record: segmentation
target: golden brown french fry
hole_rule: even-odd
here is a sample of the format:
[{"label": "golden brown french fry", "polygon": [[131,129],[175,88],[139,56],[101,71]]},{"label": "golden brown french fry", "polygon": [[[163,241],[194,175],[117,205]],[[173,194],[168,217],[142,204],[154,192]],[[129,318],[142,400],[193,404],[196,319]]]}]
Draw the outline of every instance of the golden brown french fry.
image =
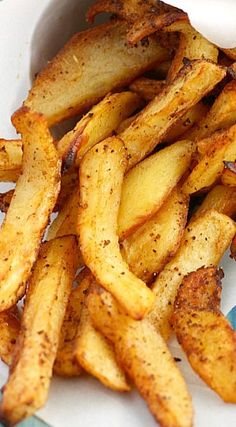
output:
[{"label": "golden brown french fry", "polygon": [[228,48],[228,49],[221,48],[222,51],[230,58],[234,60],[236,60],[236,48],[230,48],[232,49]]},{"label": "golden brown french fry", "polygon": [[162,80],[158,80],[150,79],[145,77],[141,77],[134,80],[129,87],[131,91],[136,93],[146,100],[146,101],[150,101],[154,99],[161,91],[164,87],[165,83],[166,82]]},{"label": "golden brown french fry", "polygon": [[80,168],[80,205],[78,223],[78,233],[80,236],[80,247],[85,263],[90,269],[100,284],[110,291],[121,305],[125,311],[135,318],[140,319],[151,309],[153,302],[153,295],[151,291],[144,283],[130,272],[127,265],[123,260],[120,251],[117,233],[117,220],[121,194],[123,178],[126,167],[126,152],[122,141],[115,136],[98,144],[89,151],[82,160]]},{"label": "golden brown french fry", "polygon": [[135,384],[138,390],[145,400],[154,416],[161,426],[170,427],[190,427],[192,423],[193,412],[191,398],[187,390],[186,384],[171,355],[164,340],[146,320],[136,321],[123,314],[119,311],[114,299],[108,292],[101,288],[95,288],[88,297],[90,314],[96,327],[113,343],[117,357],[126,372]]},{"label": "golden brown french fry", "polygon": [[83,280],[85,274],[83,270],[77,277],[76,281],[78,281],[77,287],[72,289],[70,295],[66,310],[65,315],[60,333],[59,343],[56,358],[54,363],[53,370],[54,374],[61,376],[70,377],[77,376],[81,374],[81,368],[76,359],[74,350],[76,341],[77,332],[80,322],[81,314],[85,300],[85,296],[88,290],[88,285],[85,280]]},{"label": "golden brown french fry", "polygon": [[77,234],[77,227],[79,207],[79,193],[78,189],[73,191],[73,193],[68,198],[65,202],[58,214],[57,218],[53,222],[49,228],[47,236],[47,240],[51,240],[55,238],[55,237],[59,237],[72,234],[75,235]]},{"label": "golden brown french fry", "polygon": [[10,365],[12,361],[13,353],[16,341],[20,332],[20,321],[15,308],[0,312],[0,358],[8,365]]},{"label": "golden brown french fry", "polygon": [[121,123],[117,129],[116,133],[117,133],[118,136],[121,133],[130,126],[131,123],[137,118],[138,114],[138,113],[134,115],[130,117],[129,117],[123,121]]},{"label": "golden brown french fry", "polygon": [[108,95],[99,103],[90,110],[77,124],[74,129],[66,134],[58,143],[57,147],[59,154],[63,161],[63,169],[68,170],[75,162],[78,166],[82,158],[89,149],[99,142],[108,137],[115,131],[121,122],[137,110],[142,104],[140,97],[138,95],[131,92],[122,92]]},{"label": "golden brown french fry", "polygon": [[37,256],[42,236],[47,225],[49,217],[55,205],[60,186],[60,168],[61,164],[51,136],[48,130],[46,120],[41,116],[26,109],[20,113],[15,115],[14,122],[17,129],[22,135],[24,151],[23,158],[23,172],[18,180],[14,194],[3,225],[0,231],[0,311],[5,310],[14,305],[23,295],[25,291],[25,286]]},{"label": "golden brown french fry", "polygon": [[31,278],[23,315],[21,332],[17,342],[10,374],[8,381],[4,388],[3,399],[0,406],[0,415],[3,420],[12,425],[31,415],[39,408],[43,406],[46,400],[59,340],[59,336],[71,289],[72,282],[76,269],[77,247],[75,237],[67,236],[42,245],[42,249]]},{"label": "golden brown french fry", "polygon": [[209,136],[216,131],[221,129],[225,129],[232,125],[236,123],[236,81],[234,79],[228,83],[224,87],[216,99],[211,108],[206,116],[201,119],[195,126],[186,133],[186,138],[193,140],[200,140]]},{"label": "golden brown french fry", "polygon": [[169,323],[173,310],[174,301],[181,283],[184,276],[197,269],[203,266],[216,266],[230,243],[235,233],[236,227],[234,222],[228,217],[213,210],[209,210],[187,226],[181,245],[174,258],[167,264],[154,283],[153,290],[156,296],[154,308],[148,316],[148,320],[158,329],[166,340],[170,334],[170,327]]},{"label": "golden brown french fry", "polygon": [[207,149],[205,154],[189,175],[183,186],[183,189],[187,194],[191,194],[208,187],[215,183],[215,182],[221,175],[224,169],[224,161],[234,161],[236,157],[236,125],[233,125],[227,130],[216,133],[209,137],[209,148]]},{"label": "golden brown french fry", "polygon": [[131,234],[148,219],[152,217],[162,205],[170,193],[189,168],[195,147],[190,141],[184,140],[167,147],[154,154],[141,162],[128,172],[123,181],[118,220],[118,235],[122,240]]},{"label": "golden brown french fry", "polygon": [[192,106],[196,104],[224,77],[226,73],[225,69],[209,61],[203,60],[196,60],[188,64],[180,71],[175,80],[171,83],[145,108],[124,132],[119,135],[124,142],[129,154],[128,167],[130,168],[141,160],[155,148],[155,146],[164,140],[167,133],[176,123]]},{"label": "golden brown french fry", "polygon": [[235,187],[236,190],[236,161],[232,162],[224,161],[224,167],[221,178],[221,181],[224,185],[232,187]]},{"label": "golden brown french fry", "polygon": [[92,23],[96,15],[100,14],[105,12],[114,14],[120,18],[128,21],[129,22],[134,22],[147,14],[153,13],[158,15],[168,11],[174,8],[158,0],[147,0],[143,1],[137,0],[96,0],[89,8],[87,14],[87,18],[88,22]]},{"label": "golden brown french fry", "polygon": [[175,189],[169,196],[163,205],[152,218],[148,220],[134,233],[122,242],[122,255],[129,266],[130,270],[137,276],[146,282],[148,282],[163,269],[165,265],[175,254],[180,244],[184,231],[187,219],[188,207],[188,199],[179,189]]},{"label": "golden brown french fry", "polygon": [[40,74],[36,78],[24,104],[33,110],[44,114],[50,126],[60,121],[83,111],[98,101],[111,91],[125,86],[146,70],[151,68],[153,64],[162,62],[169,57],[168,51],[160,46],[156,38],[150,38],[148,46],[144,46],[140,43],[134,48],[127,45],[126,38],[127,24],[123,22],[117,22],[113,21],[87,30],[74,35],[71,39]]},{"label": "golden brown french fry", "polygon": [[0,211],[4,213],[6,213],[7,212],[11,202],[14,192],[14,190],[10,190],[5,193],[1,193],[0,196]]},{"label": "golden brown french fry", "polygon": [[203,268],[192,273],[185,277],[179,289],[174,307],[174,313],[172,317],[173,327],[176,333],[178,340],[186,354],[191,365],[195,371],[225,402],[236,403],[235,385],[236,381],[236,333],[220,310],[221,288],[221,279],[223,276],[223,272],[214,268]]},{"label": "golden brown french fry", "polygon": [[94,328],[87,306],[85,304],[82,309],[81,318],[78,330],[78,334],[75,346],[75,355],[80,365],[90,374],[101,381],[106,386],[116,391],[129,391],[130,387],[126,380],[124,372],[118,364],[112,347],[110,343],[99,331]]},{"label": "golden brown french fry", "polygon": [[207,194],[204,200],[192,217],[191,220],[198,218],[205,212],[210,209],[213,209],[230,217],[234,217],[236,213],[236,187],[229,187],[221,185],[217,185]]},{"label": "golden brown french fry", "polygon": [[20,140],[8,140],[0,139],[0,180],[6,182],[17,181],[21,171],[22,163],[22,144]]},{"label": "golden brown french fry", "polygon": [[236,234],[232,242],[230,250],[231,250],[231,257],[235,259],[236,261]]}]

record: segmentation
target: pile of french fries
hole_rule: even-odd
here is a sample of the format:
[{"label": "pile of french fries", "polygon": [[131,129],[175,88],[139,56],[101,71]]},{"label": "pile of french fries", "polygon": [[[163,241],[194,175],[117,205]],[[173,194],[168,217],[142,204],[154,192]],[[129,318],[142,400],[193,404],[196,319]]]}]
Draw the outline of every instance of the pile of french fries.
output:
[{"label": "pile of french fries", "polygon": [[[10,368],[0,407],[0,417],[8,425],[13,425],[30,416],[45,403],[52,376],[76,377],[85,371],[113,390],[128,392],[134,383],[156,419],[164,427],[190,427],[193,422],[192,401],[183,377],[168,348],[167,341],[171,334],[175,333],[194,371],[226,402],[236,403],[236,334],[220,310],[222,270],[216,268],[226,250],[231,244],[231,256],[236,259],[236,113],[235,49],[221,51],[192,28],[186,13],[155,0],[99,0],[88,10],[88,21],[92,21],[98,13],[110,11],[113,15],[109,22],[76,34],[36,78],[24,104],[12,117],[12,123],[20,136],[19,140],[0,140],[0,176],[2,182],[16,182],[15,190],[0,195],[0,207],[5,216],[0,232],[0,357]],[[77,124],[59,140],[52,136],[54,125],[77,114]],[[47,229],[52,211],[58,215]]]}]

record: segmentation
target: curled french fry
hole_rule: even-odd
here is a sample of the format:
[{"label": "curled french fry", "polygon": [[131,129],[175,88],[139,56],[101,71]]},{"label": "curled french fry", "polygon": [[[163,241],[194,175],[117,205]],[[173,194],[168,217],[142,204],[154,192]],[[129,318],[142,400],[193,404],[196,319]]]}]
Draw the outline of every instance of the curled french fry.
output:
[{"label": "curled french fry", "polygon": [[51,378],[53,366],[59,342],[59,335],[67,305],[76,268],[77,246],[74,236],[68,236],[43,244],[43,245],[32,276],[30,282],[23,314],[21,331],[17,341],[9,378],[4,388],[3,397],[0,407],[0,418],[6,422],[13,425],[30,416],[45,403],[47,396]]},{"label": "curled french fry", "polygon": [[152,289],[156,297],[154,307],[148,316],[148,320],[157,328],[166,339],[170,336],[170,319],[173,312],[174,302],[180,285],[184,276],[197,269],[203,266],[217,266],[217,265],[231,241],[235,233],[236,227],[234,222],[228,217],[213,210],[209,210],[201,215],[200,217],[190,223],[187,227],[180,246],[174,258],[168,263],[155,281]]},{"label": "curled french fry", "polygon": [[[15,126],[22,135],[24,151],[23,158],[23,172],[17,182],[16,188],[2,227],[0,233],[0,311],[5,310],[14,305],[24,294],[26,284],[37,256],[40,244],[51,213],[56,202],[60,187],[60,170],[61,164],[51,136],[48,130],[46,120],[41,116],[26,109],[15,115],[14,118]],[[37,167],[37,174],[34,172]]]},{"label": "curled french fry", "polygon": [[123,179],[127,164],[126,161],[126,154],[124,146],[120,139],[114,137],[98,144],[89,151],[83,159],[80,169],[80,206],[78,222],[78,233],[80,237],[80,248],[86,265],[88,266],[99,283],[112,293],[124,310],[133,317],[139,319],[143,317],[151,309],[153,302],[153,295],[150,289],[144,283],[130,272],[127,265],[123,260],[120,251],[117,232],[117,222]]}]

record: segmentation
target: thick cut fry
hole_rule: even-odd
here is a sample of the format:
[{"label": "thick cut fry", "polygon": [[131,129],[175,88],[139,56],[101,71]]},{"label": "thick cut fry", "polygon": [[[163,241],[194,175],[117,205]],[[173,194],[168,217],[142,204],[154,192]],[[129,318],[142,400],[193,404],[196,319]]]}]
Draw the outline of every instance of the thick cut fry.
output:
[{"label": "thick cut fry", "polygon": [[224,161],[224,169],[222,173],[221,180],[224,185],[232,187],[235,187],[236,190],[236,161],[232,162]]},{"label": "thick cut fry", "polygon": [[205,155],[203,157],[195,167],[187,179],[183,187],[183,191],[189,194],[191,194],[208,187],[215,183],[215,182],[221,175],[224,169],[224,160],[229,161],[235,161],[236,157],[236,125],[235,125],[225,131],[222,131],[212,135],[209,139],[211,140],[208,148]]},{"label": "thick cut fry", "polygon": [[78,222],[78,232],[80,236],[80,247],[85,263],[90,269],[100,284],[112,293],[127,313],[133,317],[139,319],[143,317],[151,308],[153,303],[153,295],[149,288],[139,279],[134,276],[129,270],[127,265],[123,260],[120,252],[117,233],[117,220],[121,194],[123,178],[126,167],[126,154],[122,141],[115,137],[98,144],[89,151],[85,156],[82,161],[80,169],[80,206]]},{"label": "thick cut fry", "polygon": [[66,200],[64,204],[59,212],[57,218],[53,222],[48,231],[47,240],[51,240],[57,237],[61,237],[67,235],[72,235],[70,234],[77,235],[77,227],[79,207],[79,190],[74,190],[72,194]]},{"label": "thick cut fry", "polygon": [[88,22],[92,23],[96,15],[100,14],[105,12],[114,14],[120,18],[128,21],[129,22],[134,22],[141,18],[145,15],[150,13],[159,15],[172,9],[174,10],[174,8],[158,0],[98,0],[91,5],[87,13],[87,18]]},{"label": "thick cut fry", "polygon": [[71,289],[72,282],[76,269],[77,247],[75,237],[67,236],[44,244],[32,275],[23,314],[21,333],[17,342],[9,379],[4,388],[3,399],[0,406],[0,418],[10,424],[14,424],[31,415],[44,404],[46,400],[59,340],[59,336]]},{"label": "thick cut fry", "polygon": [[161,208],[151,219],[146,222],[135,232],[129,237],[122,242],[122,255],[132,272],[147,283],[149,281],[164,268],[165,264],[174,256],[178,248],[182,238],[187,220],[188,206],[188,198],[177,189],[172,192]]},{"label": "thick cut fry", "polygon": [[68,170],[76,161],[77,167],[85,153],[96,144],[111,135],[117,128],[119,124],[141,106],[141,100],[139,96],[131,92],[122,92],[106,96],[99,104],[98,104],[89,111],[78,123],[73,130],[67,133],[59,142],[57,147],[59,154],[63,161],[63,169]]},{"label": "thick cut fry", "polygon": [[128,172],[123,182],[122,189],[118,220],[118,235],[122,240],[131,234],[149,218],[153,216],[162,205],[178,182],[188,169],[190,165],[193,152],[195,148],[194,144],[188,141],[180,141],[162,150],[141,162]]},{"label": "thick cut fry", "polygon": [[67,306],[65,316],[60,333],[60,337],[59,344],[56,357],[54,364],[53,371],[56,375],[68,377],[78,376],[81,372],[81,368],[78,363],[75,357],[74,351],[75,345],[75,341],[81,317],[81,314],[85,300],[85,296],[87,292],[88,288],[87,282],[83,279],[85,274],[83,270],[77,278],[79,282],[76,288],[72,289]]},{"label": "thick cut fry", "polygon": [[164,87],[165,83],[165,81],[161,80],[156,80],[143,77],[141,77],[132,82],[130,86],[129,85],[130,90],[136,93],[146,100],[149,101],[153,100],[161,91]]},{"label": "thick cut fry", "polygon": [[6,182],[17,181],[21,171],[22,163],[22,144],[20,140],[8,140],[0,139],[0,180]]},{"label": "thick cut fry", "polygon": [[234,217],[236,213],[236,188],[232,187],[232,188],[221,185],[217,185],[209,192],[200,206],[196,211],[192,217],[191,220],[201,217],[203,213],[204,213],[208,210],[213,209],[230,217]]},{"label": "thick cut fry", "polygon": [[14,120],[17,130],[22,134],[24,150],[23,161],[23,172],[19,179],[9,208],[3,225],[0,231],[0,311],[5,310],[15,304],[24,294],[26,281],[28,280],[33,264],[36,259],[40,243],[50,215],[55,205],[60,186],[60,163],[57,152],[53,144],[53,141],[49,133],[45,119],[36,113],[31,112],[25,109],[21,114],[16,114]]},{"label": "thick cut fry", "polygon": [[213,210],[209,210],[200,217],[189,224],[183,237],[181,245],[174,258],[167,264],[154,283],[153,290],[156,296],[155,305],[148,317],[148,319],[161,333],[167,340],[170,334],[170,327],[169,323],[173,310],[173,305],[180,285],[184,276],[197,269],[203,266],[217,265],[220,259],[229,245],[235,233],[236,228],[234,222],[228,217]]},{"label": "thick cut fry", "polygon": [[14,308],[0,313],[0,357],[7,365],[11,364],[15,344],[17,339],[20,332],[20,322],[18,314],[17,316],[17,312]]},{"label": "thick cut fry", "polygon": [[173,82],[168,85],[138,116],[124,132],[119,135],[124,142],[129,154],[129,168],[133,166],[141,160],[156,147],[155,146],[164,140],[167,133],[176,123],[192,106],[196,104],[226,75],[226,70],[209,61],[203,60],[198,60],[192,62],[184,67]]},{"label": "thick cut fry", "polygon": [[116,391],[129,391],[130,387],[127,382],[123,371],[117,363],[113,349],[107,339],[98,331],[94,328],[88,309],[84,304],[82,311],[81,319],[78,331],[78,336],[76,342],[76,346],[75,355],[80,365],[89,373],[101,381],[106,386]]},{"label": "thick cut fry", "polygon": [[145,319],[141,321],[136,321],[125,315],[120,313],[112,296],[101,288],[93,290],[92,294],[89,297],[89,309],[94,323],[99,330],[113,342],[116,355],[124,369],[133,381],[140,393],[146,401],[151,411],[161,426],[168,427],[190,427],[192,423],[193,412],[191,398],[187,390],[186,385],[182,376],[175,364],[173,359],[163,339]]},{"label": "thick cut fry", "polygon": [[236,81],[233,80],[227,83],[216,99],[214,103],[206,116],[190,130],[186,133],[186,137],[192,140],[200,140],[209,136],[216,131],[221,129],[225,129],[231,126],[236,123]]},{"label": "thick cut fry", "polygon": [[186,354],[191,365],[195,371],[225,402],[236,403],[236,395],[235,391],[236,377],[236,333],[231,326],[220,310],[221,280],[223,273],[222,271],[218,271],[214,268],[204,268],[192,273],[185,277],[179,290],[174,307],[174,313],[172,319],[174,329],[178,340]]},{"label": "thick cut fry", "polygon": [[35,111],[43,113],[47,119],[50,126],[60,121],[83,111],[98,101],[112,90],[126,86],[133,80],[154,64],[166,60],[169,55],[168,51],[160,46],[156,38],[150,38],[148,46],[138,44],[135,48],[128,46],[126,39],[127,24],[113,21],[76,34],[72,38],[48,65],[37,77],[24,105]]}]

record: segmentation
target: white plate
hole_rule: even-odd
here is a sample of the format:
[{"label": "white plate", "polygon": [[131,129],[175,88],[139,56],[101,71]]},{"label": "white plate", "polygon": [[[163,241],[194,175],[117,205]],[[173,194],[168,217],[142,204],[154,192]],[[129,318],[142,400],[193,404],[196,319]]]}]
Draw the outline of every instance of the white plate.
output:
[{"label": "white plate", "polygon": [[[91,2],[84,0],[1,0],[0,6],[0,137],[13,138],[15,134],[10,122],[10,117],[16,108],[20,106],[30,86],[30,76],[39,70],[40,66],[46,62],[69,36],[77,30],[85,27],[85,14],[86,6]],[[39,411],[39,415],[52,426],[57,427],[122,427],[155,427],[156,425],[145,404],[135,391],[129,394],[121,394],[115,393],[105,388],[94,379],[85,376],[81,378],[69,380],[57,379],[53,380],[48,401],[44,409]],[[230,427],[235,425],[236,413],[236,407],[232,405],[226,405],[211,391],[200,380],[190,369],[177,343],[172,341],[171,348],[173,355],[181,357],[182,361],[178,364],[186,379],[193,397],[195,412],[195,426],[200,427]],[[223,298],[223,309],[226,314],[236,303],[236,294],[235,281],[236,265],[226,256],[221,264],[225,271]],[[7,375],[7,368],[1,363],[0,368],[0,379],[2,385]]]}]

